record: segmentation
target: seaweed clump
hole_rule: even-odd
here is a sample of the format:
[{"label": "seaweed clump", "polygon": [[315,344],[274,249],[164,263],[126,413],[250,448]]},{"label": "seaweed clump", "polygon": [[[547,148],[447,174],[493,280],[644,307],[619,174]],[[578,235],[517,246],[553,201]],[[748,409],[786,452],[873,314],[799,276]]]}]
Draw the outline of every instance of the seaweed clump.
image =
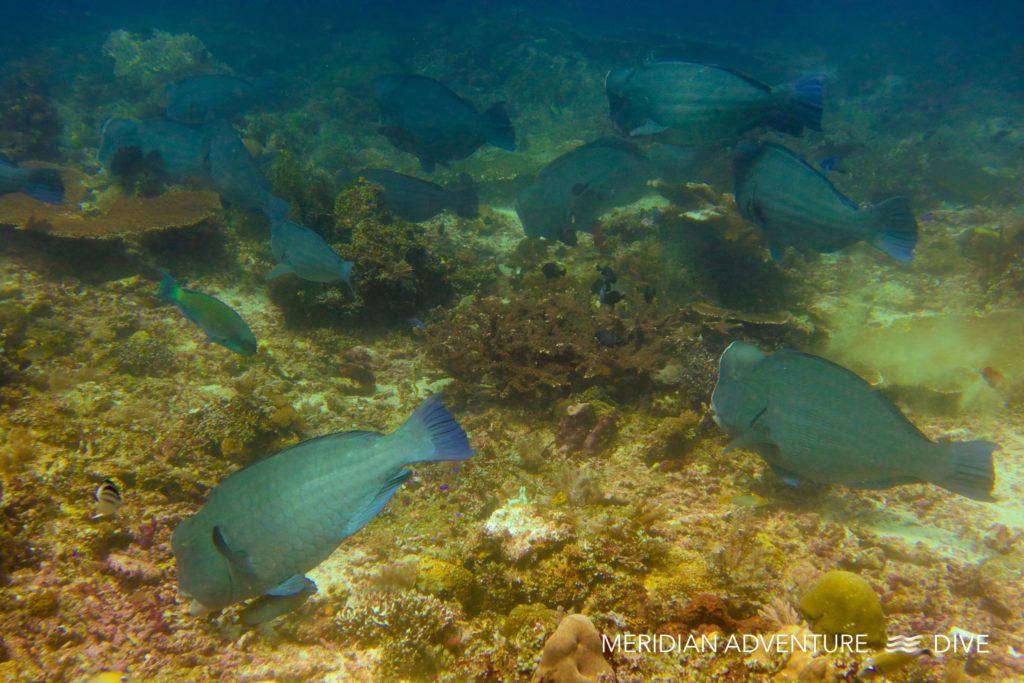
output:
[{"label": "seaweed clump", "polygon": [[[663,367],[672,353],[672,346],[660,324],[626,323],[605,310],[594,310],[587,299],[568,292],[537,292],[535,296],[522,296],[510,301],[499,297],[480,298],[449,313],[445,319],[430,328],[428,335],[434,353],[448,372],[465,388],[480,383],[492,386],[494,398],[529,402],[539,399],[552,400],[600,386],[622,400],[641,394],[651,386],[653,374]],[[601,329],[608,329],[626,343],[606,347],[595,335]]]},{"label": "seaweed clump", "polygon": [[0,85],[0,144],[14,159],[29,159],[52,160],[59,156],[59,143],[63,127],[63,122],[55,106],[49,98],[39,92],[41,86],[30,82],[31,78],[10,78]]},{"label": "seaweed clump", "polygon": [[217,65],[201,40],[190,34],[173,34],[155,29],[150,36],[145,38],[124,30],[114,30],[102,47],[104,54],[114,60],[114,74],[134,85],[149,90],[188,74],[198,72],[204,68]]},{"label": "seaweed clump", "polygon": [[272,163],[268,173],[268,177],[273,193],[289,204],[291,218],[322,233],[333,229],[335,221],[335,195],[333,182],[327,173],[309,161],[303,162],[298,159],[290,152],[285,150],[280,152]]}]

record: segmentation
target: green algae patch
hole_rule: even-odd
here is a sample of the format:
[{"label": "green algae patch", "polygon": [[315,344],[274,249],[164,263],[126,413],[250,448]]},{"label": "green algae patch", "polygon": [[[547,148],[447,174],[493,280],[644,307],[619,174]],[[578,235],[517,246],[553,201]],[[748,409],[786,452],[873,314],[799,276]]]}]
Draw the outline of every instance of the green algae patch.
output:
[{"label": "green algae patch", "polygon": [[878,596],[867,581],[856,574],[847,571],[833,570],[822,575],[802,597],[799,606],[801,612],[815,632],[829,636],[837,636],[842,634],[865,635],[869,645],[880,646],[886,642],[886,630],[885,619]]}]

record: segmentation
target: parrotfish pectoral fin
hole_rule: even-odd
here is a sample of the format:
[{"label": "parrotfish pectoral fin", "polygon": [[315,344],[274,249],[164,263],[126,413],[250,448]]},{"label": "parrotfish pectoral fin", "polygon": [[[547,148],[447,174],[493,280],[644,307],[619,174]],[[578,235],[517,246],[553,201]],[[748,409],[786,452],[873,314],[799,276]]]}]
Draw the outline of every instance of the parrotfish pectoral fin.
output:
[{"label": "parrotfish pectoral fin", "polygon": [[311,594],[315,593],[317,589],[315,582],[302,575],[296,575],[286,580],[286,581],[266,592],[266,596],[277,597],[286,597],[296,595],[305,591]]},{"label": "parrotfish pectoral fin", "polygon": [[285,262],[277,264],[265,277],[265,281],[269,281],[290,273],[294,273],[295,272],[291,265]]},{"label": "parrotfish pectoral fin", "polygon": [[219,526],[215,526],[212,531],[213,544],[220,554],[224,556],[237,571],[244,574],[255,574],[255,569],[251,559],[247,553],[231,549],[224,538],[221,528]]},{"label": "parrotfish pectoral fin", "polygon": [[918,238],[918,227],[906,197],[892,197],[860,212],[870,224],[874,237],[870,240],[873,245],[887,254],[902,261],[911,261]]},{"label": "parrotfish pectoral fin", "polygon": [[293,611],[302,606],[317,590],[316,584],[305,576],[298,575],[292,577],[249,604],[239,613],[239,622],[245,626],[256,626]]},{"label": "parrotfish pectoral fin", "polygon": [[630,136],[640,136],[655,135],[663,132],[668,129],[662,125],[650,120],[648,120],[639,126],[630,130]]},{"label": "parrotfish pectoral fin", "polygon": [[412,476],[412,472],[403,469],[393,476],[362,511],[352,518],[344,530],[342,538],[346,538],[362,528],[378,515],[400,486]]},{"label": "parrotfish pectoral fin", "polygon": [[440,395],[436,394],[422,403],[393,436],[399,438],[407,438],[414,444],[407,463],[435,461],[466,460],[474,455],[466,434],[456,420],[443,404]]},{"label": "parrotfish pectoral fin", "polygon": [[484,113],[490,124],[492,130],[488,140],[489,143],[501,149],[508,151],[515,151],[516,147],[515,136],[514,130],[503,103],[497,103]]},{"label": "parrotfish pectoral fin", "polygon": [[728,452],[740,447],[752,447],[768,443],[770,443],[768,436],[762,429],[755,429],[745,432],[734,439],[726,446],[723,452]]},{"label": "parrotfish pectoral fin", "polygon": [[770,465],[772,472],[789,486],[795,488],[799,486],[803,481],[796,475],[789,471],[774,465]]},{"label": "parrotfish pectoral fin", "polygon": [[975,500],[990,502],[995,500],[991,493],[995,483],[993,452],[1001,448],[998,444],[986,441],[937,443],[936,448],[946,452],[944,457],[952,459],[952,466],[948,473],[938,477],[930,478],[931,482],[951,491]]}]

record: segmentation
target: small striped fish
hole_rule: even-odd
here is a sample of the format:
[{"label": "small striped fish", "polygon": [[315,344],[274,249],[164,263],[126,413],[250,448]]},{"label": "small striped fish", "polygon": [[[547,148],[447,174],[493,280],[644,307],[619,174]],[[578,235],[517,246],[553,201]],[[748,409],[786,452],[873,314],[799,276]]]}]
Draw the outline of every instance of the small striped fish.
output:
[{"label": "small striped fish", "polygon": [[99,485],[94,494],[97,512],[101,516],[112,516],[116,515],[122,503],[121,493],[116,483],[112,479],[107,478]]}]

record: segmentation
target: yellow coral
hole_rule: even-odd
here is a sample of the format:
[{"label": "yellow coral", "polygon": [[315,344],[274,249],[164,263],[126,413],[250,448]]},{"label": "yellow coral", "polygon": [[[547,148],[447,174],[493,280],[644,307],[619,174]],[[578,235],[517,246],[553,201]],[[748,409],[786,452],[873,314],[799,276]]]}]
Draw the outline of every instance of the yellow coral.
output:
[{"label": "yellow coral", "polygon": [[822,575],[802,597],[799,607],[815,632],[831,636],[843,634],[865,635],[869,645],[881,646],[886,640],[886,630],[885,617],[878,597],[868,582],[858,575],[847,571],[833,570]]}]

